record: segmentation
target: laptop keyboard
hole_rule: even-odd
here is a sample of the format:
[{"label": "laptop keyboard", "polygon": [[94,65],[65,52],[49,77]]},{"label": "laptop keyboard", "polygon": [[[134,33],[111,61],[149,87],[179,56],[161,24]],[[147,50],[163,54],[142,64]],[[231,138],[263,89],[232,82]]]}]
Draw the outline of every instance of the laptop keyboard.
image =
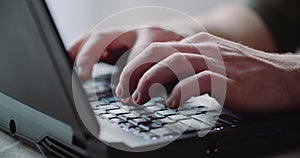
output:
[{"label": "laptop keyboard", "polygon": [[140,106],[134,105],[124,105],[119,98],[113,96],[112,91],[113,85],[108,81],[104,79],[98,79],[96,83],[85,84],[84,86],[89,96],[90,103],[95,115],[99,119],[103,119],[125,130],[145,139],[153,139],[151,140],[170,138],[176,137],[182,134],[191,133],[195,133],[201,131],[214,130],[218,131],[228,127],[235,127],[239,120],[228,115],[224,114],[219,117],[219,113],[216,109],[211,109],[204,105],[195,103],[192,98],[188,102],[177,109],[169,109],[165,104],[165,99],[161,97],[154,98],[145,104]]}]

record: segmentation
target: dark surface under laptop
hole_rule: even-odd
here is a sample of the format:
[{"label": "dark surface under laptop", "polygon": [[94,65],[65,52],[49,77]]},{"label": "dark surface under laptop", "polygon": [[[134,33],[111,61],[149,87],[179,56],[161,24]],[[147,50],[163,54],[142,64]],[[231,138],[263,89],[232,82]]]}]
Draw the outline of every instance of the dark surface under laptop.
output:
[{"label": "dark surface under laptop", "polygon": [[[1,32],[0,44],[3,51],[0,58],[0,70],[1,74],[0,85],[1,96],[0,107],[0,128],[23,140],[37,145],[40,150],[49,156],[70,157],[86,157],[161,157],[165,155],[169,157],[223,157],[234,156],[251,157],[256,155],[297,145],[299,140],[299,116],[297,112],[293,113],[262,116],[244,116],[239,124],[233,128],[226,128],[222,130],[214,131],[202,138],[196,137],[183,137],[179,140],[174,142],[163,148],[149,152],[136,153],[120,151],[104,144],[97,140],[84,125],[83,121],[79,117],[74,104],[72,89],[72,65],[68,58],[66,53],[45,5],[43,1],[36,1],[32,0],[22,1],[13,1],[5,0],[1,2]],[[56,129],[48,129],[38,123],[43,121],[30,119],[34,114],[41,112],[41,118],[48,117],[53,118],[53,122],[60,122],[60,128],[67,128],[72,134],[71,138],[67,140],[62,138],[62,134],[57,131],[56,135],[49,131]],[[15,103],[16,109],[9,109],[9,104]],[[30,115],[20,117],[20,113],[25,113]],[[31,108],[22,107],[21,103]],[[42,133],[48,133],[44,135],[35,136]],[[85,104],[88,106],[87,98]],[[14,100],[17,102],[10,101],[10,99]],[[38,111],[31,111],[33,109]]]}]

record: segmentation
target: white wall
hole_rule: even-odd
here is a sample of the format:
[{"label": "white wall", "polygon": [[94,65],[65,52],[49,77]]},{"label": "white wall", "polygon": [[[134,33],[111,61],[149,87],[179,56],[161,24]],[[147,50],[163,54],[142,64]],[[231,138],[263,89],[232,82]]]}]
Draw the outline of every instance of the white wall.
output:
[{"label": "white wall", "polygon": [[[75,38],[84,32],[88,32],[94,26],[99,22],[110,16],[119,12],[123,10],[132,8],[136,7],[151,6],[155,6],[171,8],[180,12],[183,12],[191,16],[197,14],[199,14],[219,5],[226,3],[244,3],[246,0],[46,0],[64,42],[66,46]],[[151,8],[147,7],[149,8],[143,9],[139,8],[122,14],[111,19],[105,26],[107,27],[111,25],[124,25],[140,21],[157,20],[173,19],[183,15],[177,12],[166,9],[160,8]]]}]

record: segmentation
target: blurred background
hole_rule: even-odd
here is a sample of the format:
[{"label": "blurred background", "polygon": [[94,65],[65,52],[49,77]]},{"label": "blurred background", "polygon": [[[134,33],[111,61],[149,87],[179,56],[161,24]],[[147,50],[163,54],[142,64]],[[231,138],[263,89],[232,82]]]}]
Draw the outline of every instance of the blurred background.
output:
[{"label": "blurred background", "polygon": [[70,42],[79,35],[87,32],[100,22],[101,27],[105,28],[106,27],[117,26],[150,21],[163,21],[168,19],[187,18],[187,15],[191,16],[200,14],[225,3],[237,3],[241,4],[246,2],[246,0],[175,0],[111,0],[46,0],[48,6],[56,24],[65,46],[68,47]]}]

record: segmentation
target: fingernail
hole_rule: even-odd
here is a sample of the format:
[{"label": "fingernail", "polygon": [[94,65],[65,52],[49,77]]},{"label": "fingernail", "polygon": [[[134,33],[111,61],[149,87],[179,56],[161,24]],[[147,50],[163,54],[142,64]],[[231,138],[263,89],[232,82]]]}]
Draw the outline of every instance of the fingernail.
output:
[{"label": "fingernail", "polygon": [[121,85],[119,83],[116,89],[116,94],[118,97],[122,97],[123,93],[123,90]]},{"label": "fingernail", "polygon": [[86,81],[86,80],[90,79],[86,73],[86,69],[85,71],[84,67],[80,66],[76,68],[76,72],[79,77],[82,81]]},{"label": "fingernail", "polygon": [[80,67],[76,67],[76,69],[75,69],[78,75],[81,76],[83,73],[83,69],[80,65]]},{"label": "fingernail", "polygon": [[139,94],[138,90],[135,90],[135,91],[132,96],[133,99],[137,104],[139,100]]},{"label": "fingernail", "polygon": [[171,96],[167,98],[166,103],[168,107],[173,108],[175,107],[175,99]]}]

